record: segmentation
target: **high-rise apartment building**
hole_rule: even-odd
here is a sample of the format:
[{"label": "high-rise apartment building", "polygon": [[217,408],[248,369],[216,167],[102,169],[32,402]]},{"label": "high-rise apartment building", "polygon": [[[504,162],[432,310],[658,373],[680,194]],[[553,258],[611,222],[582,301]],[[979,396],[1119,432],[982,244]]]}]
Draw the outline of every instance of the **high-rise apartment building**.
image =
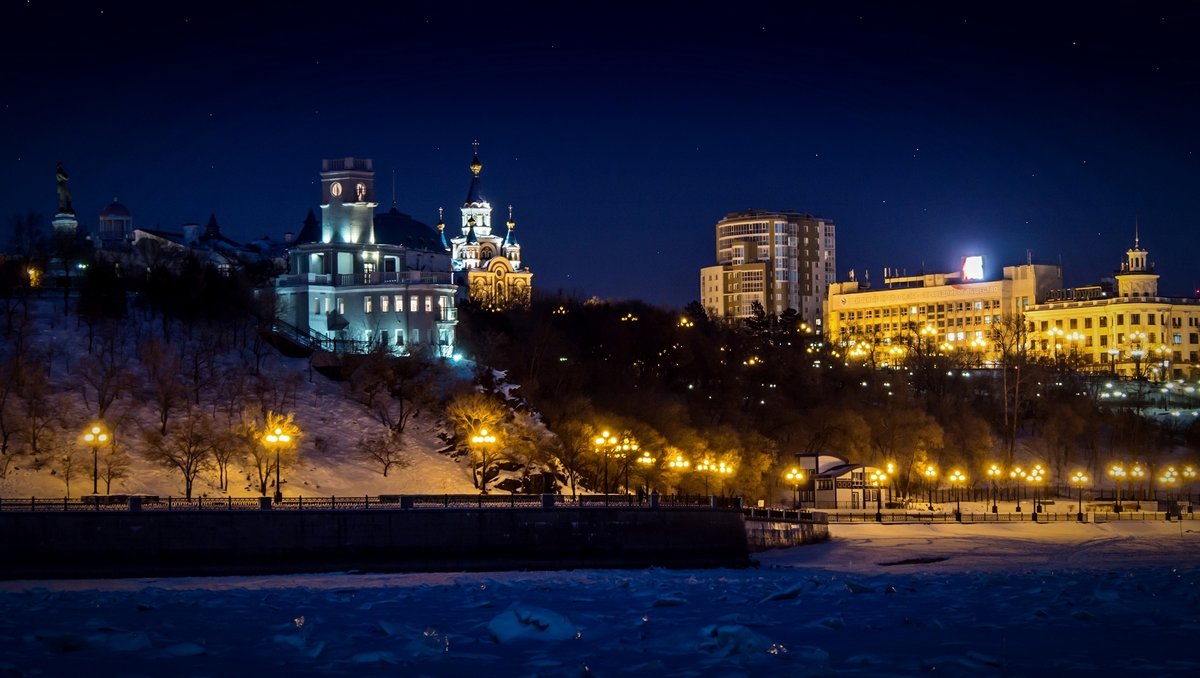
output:
[{"label": "high-rise apartment building", "polygon": [[716,265],[703,268],[700,273],[701,303],[710,314],[719,318],[734,319],[751,317],[754,302],[760,303],[766,312],[778,315],[789,309],[797,311],[802,319],[818,327],[822,321],[822,307],[829,285],[833,283],[836,269],[836,229],[831,221],[803,213],[753,210],[728,214],[716,224]]}]

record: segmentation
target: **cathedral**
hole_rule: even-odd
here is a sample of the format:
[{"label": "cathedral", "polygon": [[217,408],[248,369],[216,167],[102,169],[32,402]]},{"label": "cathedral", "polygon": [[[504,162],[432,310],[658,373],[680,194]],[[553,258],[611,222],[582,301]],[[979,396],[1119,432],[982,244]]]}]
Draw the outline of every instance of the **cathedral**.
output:
[{"label": "cathedral", "polygon": [[[465,201],[461,209],[461,234],[451,238],[448,245],[456,282],[467,290],[467,296],[485,309],[494,310],[528,307],[531,301],[532,287],[532,272],[521,265],[521,249],[515,234],[516,225],[510,204],[503,236],[493,233],[492,206],[482,194],[480,177],[483,167],[480,161],[476,141],[474,156],[470,165],[471,178]],[[445,226],[440,217],[438,227],[444,237]]]}]

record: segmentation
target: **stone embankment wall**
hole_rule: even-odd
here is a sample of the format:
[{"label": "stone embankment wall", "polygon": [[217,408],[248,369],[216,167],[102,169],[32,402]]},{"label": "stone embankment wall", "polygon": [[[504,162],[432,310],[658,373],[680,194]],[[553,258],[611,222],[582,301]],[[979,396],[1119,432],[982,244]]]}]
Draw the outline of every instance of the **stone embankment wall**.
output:
[{"label": "stone embankment wall", "polygon": [[783,548],[815,543],[828,540],[830,536],[827,523],[823,520],[816,522],[793,522],[758,520],[746,520],[746,531],[748,547],[751,551],[762,551],[777,548]]},{"label": "stone embankment wall", "polygon": [[0,563],[0,578],[123,576],[161,576],[338,571],[440,571],[510,569],[563,569],[593,567],[741,567],[749,564],[746,521],[738,510],[621,508],[483,509],[451,509],[206,511],[0,511],[0,543],[6,545]]}]

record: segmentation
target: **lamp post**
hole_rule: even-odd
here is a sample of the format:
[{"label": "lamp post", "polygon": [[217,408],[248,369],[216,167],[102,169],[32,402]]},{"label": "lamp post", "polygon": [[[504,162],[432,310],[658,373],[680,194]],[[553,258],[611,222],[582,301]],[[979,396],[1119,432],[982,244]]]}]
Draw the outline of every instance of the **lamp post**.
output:
[{"label": "lamp post", "polygon": [[1061,342],[1065,332],[1060,327],[1051,327],[1047,332],[1053,353],[1055,364],[1058,365],[1061,347],[1062,347]]},{"label": "lamp post", "polygon": [[617,437],[610,435],[609,431],[605,430],[593,440],[598,451],[602,452],[603,458],[603,492],[605,496],[605,502],[607,505],[607,496],[609,492],[608,473],[608,462],[609,450],[617,444]]},{"label": "lamp post", "polygon": [[928,499],[928,510],[933,511],[932,496],[933,484],[937,477],[938,473],[936,467],[931,464],[925,467],[923,474],[926,480]]},{"label": "lamp post", "polygon": [[1014,467],[1010,472],[1010,477],[1016,484],[1016,501],[1015,512],[1020,513],[1022,509],[1020,504],[1022,487],[1021,485],[1021,481],[1026,478],[1027,474],[1021,467]]},{"label": "lamp post", "polygon": [[1088,476],[1081,471],[1077,471],[1071,478],[1071,482],[1077,486],[1078,490],[1078,501],[1077,518],[1078,522],[1084,522],[1084,516],[1082,510],[1082,491],[1084,486],[1089,480]]},{"label": "lamp post", "polygon": [[98,449],[100,445],[108,440],[108,435],[101,425],[93,425],[83,436],[84,441],[91,445],[93,450],[93,495],[98,494]]},{"label": "lamp post", "polygon": [[723,462],[714,462],[707,458],[696,465],[696,470],[700,472],[704,475],[705,485],[705,495],[711,497],[709,493],[709,474],[712,473],[720,475],[730,475],[733,471],[733,467]]},{"label": "lamp post", "polygon": [[882,491],[887,479],[887,474],[883,471],[878,469],[869,474],[868,478],[871,484],[875,489],[877,497],[877,510],[875,516],[876,522],[882,522],[881,501],[882,495]]},{"label": "lamp post", "polygon": [[956,506],[955,517],[957,522],[962,522],[961,503],[961,494],[962,488],[967,479],[964,473],[960,470],[955,469],[948,477],[949,481],[956,491]]},{"label": "lamp post", "polygon": [[656,463],[657,459],[651,456],[647,450],[643,450],[641,455],[636,460],[642,471],[645,482],[645,494],[648,495],[650,488],[648,487],[649,473],[654,464]]},{"label": "lamp post", "polygon": [[805,474],[803,470],[794,467],[786,473],[784,477],[792,484],[794,491],[794,509],[798,510],[798,493],[799,485],[805,480]]},{"label": "lamp post", "polygon": [[1145,494],[1140,492],[1142,479],[1146,476],[1145,471],[1139,464],[1135,464],[1129,472],[1130,480],[1131,498],[1138,502],[1135,506],[1135,510],[1141,511],[1139,494]]},{"label": "lamp post", "polygon": [[1186,466],[1182,472],[1184,488],[1187,493],[1188,507],[1188,512],[1191,513],[1193,512],[1191,501],[1191,486],[1196,476],[1196,470],[1191,466]]},{"label": "lamp post", "polygon": [[1028,473],[1027,482],[1033,485],[1034,491],[1034,504],[1035,502],[1034,517],[1036,521],[1036,514],[1043,512],[1043,507],[1040,501],[1039,484],[1046,480],[1046,471],[1040,464],[1036,464]]},{"label": "lamp post", "polygon": [[274,496],[274,503],[278,504],[282,501],[282,497],[280,473],[280,448],[287,445],[291,440],[291,436],[284,432],[282,428],[278,427],[264,436],[264,440],[269,449],[273,449],[275,453],[276,489]]},{"label": "lamp post", "polygon": [[1177,485],[1179,474],[1173,466],[1167,468],[1162,474],[1159,479],[1160,484],[1167,490],[1168,509],[1166,512],[1166,519],[1169,520],[1174,511],[1175,504],[1171,498],[1171,490]]},{"label": "lamp post", "polygon": [[998,513],[997,497],[998,493],[998,487],[997,483],[999,478],[1002,477],[1002,469],[996,464],[992,464],[987,471],[987,474],[991,480],[992,492],[992,497],[993,501],[991,510],[994,515]]},{"label": "lamp post", "polygon": [[624,484],[625,494],[629,495],[629,469],[630,463],[633,457],[640,449],[636,439],[631,436],[623,437],[618,447],[618,458],[623,459],[624,473]]},{"label": "lamp post", "polygon": [[1124,468],[1121,464],[1115,464],[1109,468],[1108,473],[1113,479],[1115,491],[1115,502],[1113,510],[1114,513],[1120,513],[1122,509],[1121,502],[1120,481],[1125,478],[1127,474]]},{"label": "lamp post", "polygon": [[[493,434],[489,432],[487,428],[481,428],[478,432],[472,435],[470,439],[472,446],[489,449],[497,442],[497,437]],[[486,476],[492,457],[490,453],[480,454],[481,465],[480,476],[480,495],[487,494],[487,484],[488,480]]]}]

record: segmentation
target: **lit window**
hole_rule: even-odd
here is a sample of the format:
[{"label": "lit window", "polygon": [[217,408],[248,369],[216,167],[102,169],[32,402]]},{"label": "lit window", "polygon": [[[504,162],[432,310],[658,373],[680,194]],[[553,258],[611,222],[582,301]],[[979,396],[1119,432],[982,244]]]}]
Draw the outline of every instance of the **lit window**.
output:
[{"label": "lit window", "polygon": [[414,295],[410,297],[410,303],[409,308],[410,312],[414,312],[414,313],[418,311],[418,296]]},{"label": "lit window", "polygon": [[381,304],[381,312],[385,313],[389,311],[389,305],[390,297],[386,295],[382,295],[380,300]]},{"label": "lit window", "polygon": [[369,295],[364,297],[364,313],[371,313],[373,310],[373,298]]},{"label": "lit window", "polygon": [[425,313],[431,313],[433,309],[433,300],[432,296],[425,296]]}]

